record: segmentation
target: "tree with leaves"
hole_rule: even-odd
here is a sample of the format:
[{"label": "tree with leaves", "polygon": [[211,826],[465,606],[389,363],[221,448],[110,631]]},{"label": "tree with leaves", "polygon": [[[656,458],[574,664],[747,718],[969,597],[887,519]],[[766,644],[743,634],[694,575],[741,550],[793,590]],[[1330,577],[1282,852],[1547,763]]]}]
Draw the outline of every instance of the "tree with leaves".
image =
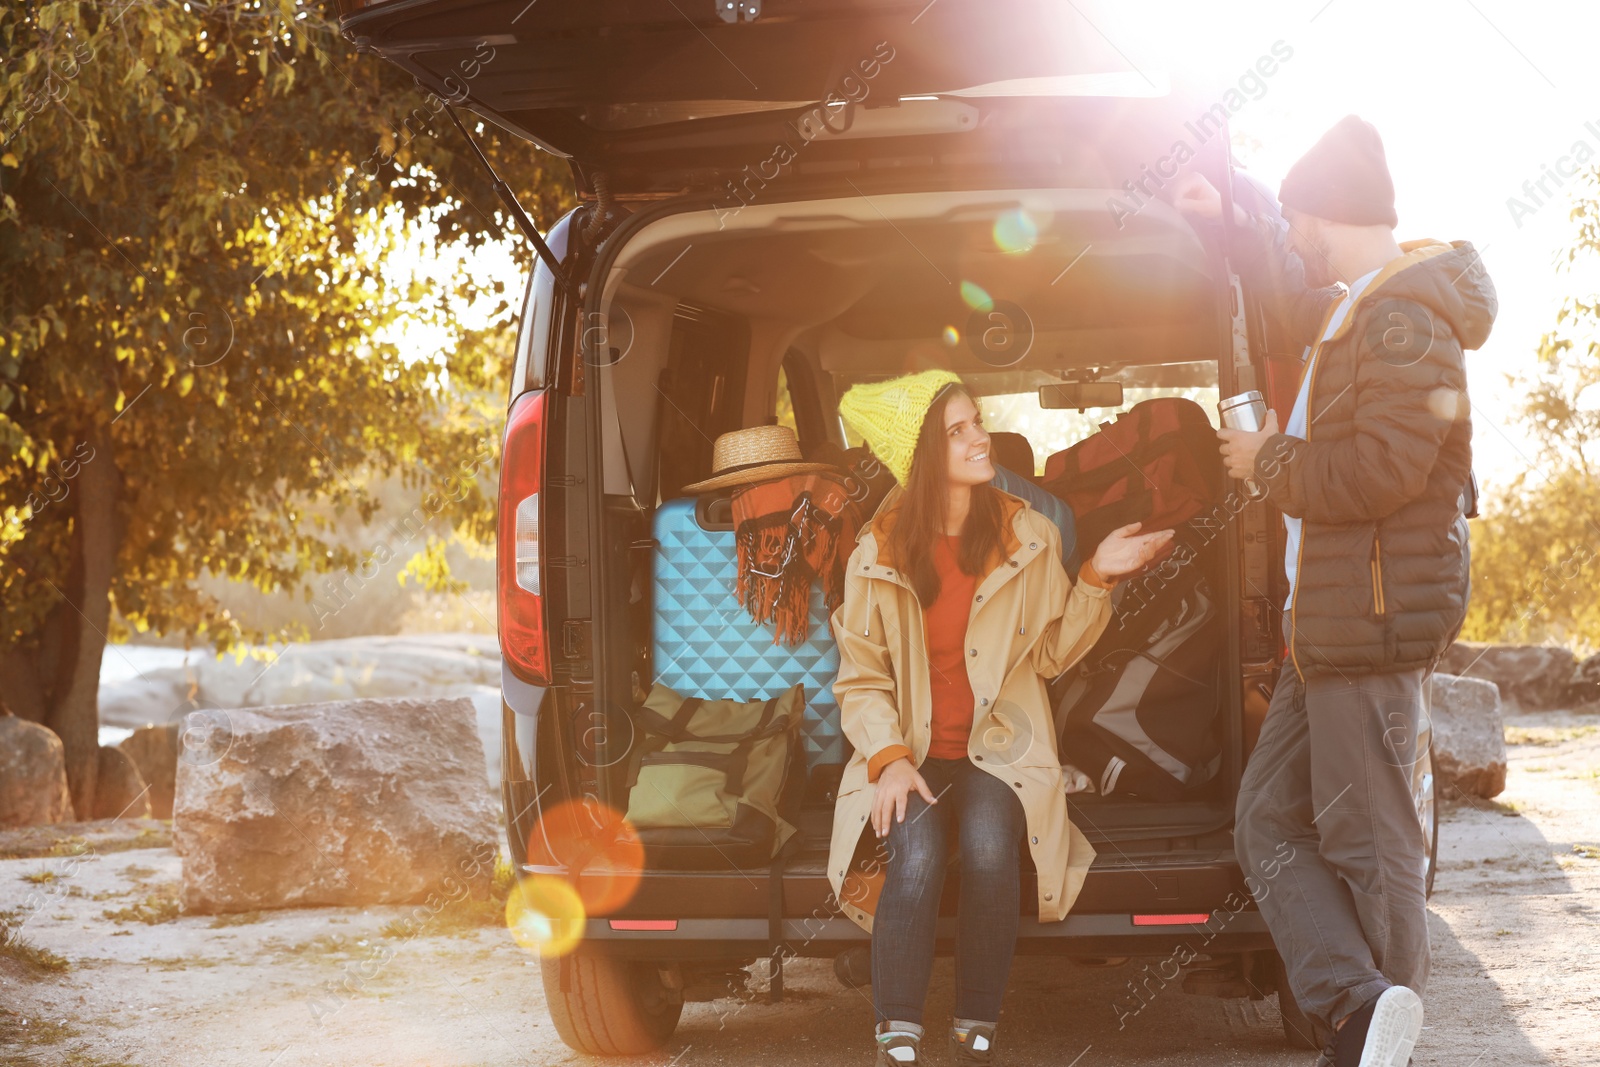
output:
[{"label": "tree with leaves", "polygon": [[[1550,640],[1588,650],[1600,646],[1600,600],[1593,592],[1600,583],[1600,293],[1568,296],[1559,311],[1555,328],[1540,339],[1536,372],[1509,381],[1525,398],[1519,416],[1538,444],[1538,466],[1515,479],[1489,501],[1473,529],[1473,590],[1463,636],[1471,639],[1514,642]],[[1600,258],[1600,168],[1588,172],[1570,217],[1577,225],[1577,237],[1564,256],[1566,267]]]},{"label": "tree with leaves", "polygon": [[[377,505],[367,480],[399,472],[422,506],[485,540],[491,536],[501,402],[512,358],[508,338],[520,277],[410,278],[392,259],[415,239],[475,247],[513,232],[441,101],[383,62],[358,55],[338,34],[331,8],[309,0],[29,1],[0,7],[0,693],[14,713],[46,724],[63,739],[74,806],[80,819],[93,812],[98,729],[96,696],[104,647],[133,631],[192,635],[223,652],[236,645],[304,635],[253,631],[198,588],[205,573],[311,596],[317,575],[359,570],[370,561],[329,539],[324,505],[369,519]],[[485,151],[537,220],[552,221],[570,198],[566,165],[513,140],[490,140]],[[388,339],[420,324],[445,325],[459,339],[443,351],[417,354]],[[480,298],[499,299],[489,328],[463,330],[456,309]]]}]

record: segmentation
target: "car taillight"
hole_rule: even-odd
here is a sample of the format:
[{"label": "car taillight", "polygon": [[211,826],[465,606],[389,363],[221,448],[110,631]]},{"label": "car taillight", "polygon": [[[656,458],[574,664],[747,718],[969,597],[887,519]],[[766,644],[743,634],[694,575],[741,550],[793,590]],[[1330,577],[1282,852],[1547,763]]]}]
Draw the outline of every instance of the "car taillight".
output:
[{"label": "car taillight", "polygon": [[677,920],[620,920],[614,919],[608,921],[611,929],[621,931],[677,931]]},{"label": "car taillight", "polygon": [[542,595],[541,493],[545,460],[545,391],[524,393],[513,405],[508,416],[502,456],[497,547],[499,636],[503,655],[516,674],[532,684],[546,686],[551,682],[548,630]]}]

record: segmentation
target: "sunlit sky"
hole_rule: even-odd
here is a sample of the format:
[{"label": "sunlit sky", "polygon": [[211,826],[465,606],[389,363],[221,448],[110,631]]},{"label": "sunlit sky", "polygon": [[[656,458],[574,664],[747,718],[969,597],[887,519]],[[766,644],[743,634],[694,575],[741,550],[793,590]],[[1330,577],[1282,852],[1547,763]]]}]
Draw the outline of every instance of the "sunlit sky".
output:
[{"label": "sunlit sky", "polygon": [[[1502,483],[1532,465],[1535,452],[1514,422],[1515,396],[1504,375],[1533,369],[1539,336],[1553,327],[1563,296],[1600,289],[1600,264],[1569,273],[1557,271],[1556,261],[1575,236],[1576,224],[1568,219],[1573,181],[1545,187],[1556,194],[1518,224],[1507,207],[1508,197],[1527,199],[1522,187],[1583,144],[1600,161],[1600,65],[1593,54],[1600,37],[1600,0],[1570,0],[1533,4],[1494,0],[1233,0],[1208,4],[1173,0],[1077,0],[1062,7],[1063,16],[1105,39],[1134,66],[1217,99],[1281,39],[1294,53],[1232,118],[1239,162],[1275,190],[1286,169],[1339,117],[1353,112],[1374,123],[1383,137],[1397,192],[1398,238],[1466,239],[1477,245],[1500,296],[1500,314],[1486,348],[1468,355],[1478,471],[1486,483]],[[513,258],[503,247],[476,258],[474,270],[521,271],[531,262],[521,248]],[[421,334],[407,338],[408,347],[436,345],[444,339]]]},{"label": "sunlit sky", "polygon": [[1600,4],[1592,0],[1530,4],[1491,0],[1244,0],[1207,4],[1158,1],[1075,5],[1134,65],[1168,69],[1175,83],[1198,81],[1219,94],[1280,40],[1294,50],[1259,94],[1232,117],[1240,163],[1275,190],[1284,172],[1337,118],[1355,112],[1379,128],[1397,190],[1398,239],[1470,240],[1480,251],[1500,297],[1500,314],[1486,347],[1468,355],[1469,386],[1474,407],[1476,464],[1485,482],[1502,482],[1532,465],[1536,453],[1514,424],[1515,397],[1503,375],[1533,369],[1539,336],[1552,328],[1564,295],[1600,289],[1600,270],[1590,263],[1581,272],[1557,273],[1555,261],[1577,233],[1569,216],[1571,181],[1551,199],[1518,226],[1506,204],[1528,180],[1536,181],[1581,140],[1600,162],[1600,66],[1594,55],[1600,36]]}]

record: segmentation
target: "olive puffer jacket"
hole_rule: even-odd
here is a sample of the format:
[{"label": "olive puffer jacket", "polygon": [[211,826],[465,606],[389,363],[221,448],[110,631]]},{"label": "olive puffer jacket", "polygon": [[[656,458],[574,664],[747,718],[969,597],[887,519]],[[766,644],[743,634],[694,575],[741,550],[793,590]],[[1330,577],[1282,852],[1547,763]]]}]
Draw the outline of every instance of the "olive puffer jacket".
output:
[{"label": "olive puffer jacket", "polygon": [[[1463,351],[1483,346],[1497,311],[1497,295],[1477,253],[1467,242],[1415,241],[1400,245],[1404,255],[1381,269],[1333,336],[1322,342],[1312,369],[1305,439],[1280,435],[1268,440],[1257,457],[1256,473],[1277,508],[1304,521],[1294,596],[1290,603],[1290,655],[1300,675],[1430,668],[1460,630],[1468,594],[1469,537],[1463,512],[1472,459],[1470,407]],[[1293,275],[1280,230],[1266,223],[1242,231],[1248,247],[1239,262],[1247,283],[1254,279],[1293,340],[1309,345],[1321,336],[1344,291],[1283,284]]]}]

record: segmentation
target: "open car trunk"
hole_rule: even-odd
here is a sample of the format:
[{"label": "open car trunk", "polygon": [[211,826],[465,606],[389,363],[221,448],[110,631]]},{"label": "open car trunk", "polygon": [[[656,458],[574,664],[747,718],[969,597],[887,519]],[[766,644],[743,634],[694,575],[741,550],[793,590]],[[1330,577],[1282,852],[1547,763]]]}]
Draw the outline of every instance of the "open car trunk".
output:
[{"label": "open car trunk", "polygon": [[[756,649],[748,643],[728,651],[726,630],[749,625],[731,589],[731,531],[724,533],[720,574],[703,561],[714,553],[697,546],[687,574],[664,562],[681,530],[726,529],[726,519],[696,508],[682,487],[710,475],[712,443],[719,433],[782,419],[795,427],[805,453],[852,444],[835,410],[839,394],[855,382],[941,365],[964,375],[983,397],[1026,398],[1041,385],[1093,370],[1137,395],[1187,395],[1214,413],[1219,389],[1232,385],[1227,291],[1216,255],[1175,211],[1157,202],[1119,228],[1105,210],[1105,190],[1034,188],[825,197],[748,206],[734,215],[718,210],[665,211],[628,229],[594,300],[609,350],[593,371],[601,391],[604,484],[609,518],[626,529],[612,543],[632,545],[632,581],[612,600],[629,624],[612,627],[611,659],[632,681],[662,681],[707,697],[763,698],[798,680],[814,695],[831,681],[825,618],[813,604],[813,657],[800,656],[780,680],[728,662]],[[1080,793],[1071,798],[1072,817],[1095,842],[1174,841],[1216,829],[1230,822],[1240,760],[1240,681],[1234,536],[1229,530],[1217,553],[1218,628],[1228,652],[1216,709],[1195,709],[1216,716],[1223,755],[1215,777],[1174,801],[1127,800]],[[849,750],[842,738],[810,721],[806,738],[810,777],[798,867],[821,863],[832,821],[832,785]],[[1011,340],[997,352],[973,336],[996,306],[1009,307]],[[1063,443],[1041,435],[1032,443],[1039,462]],[[1115,411],[1098,411],[1081,422],[1082,434]]]},{"label": "open car trunk", "polygon": [[[778,142],[824,134],[828,145],[817,156],[860,162],[892,141],[919,155],[963,142],[972,130],[997,120],[994,100],[1081,96],[1161,96],[1167,89],[1159,71],[1133,69],[1083,12],[1095,4],[1026,0],[539,0],[343,0],[345,34],[359,47],[397,64],[446,100],[457,101],[524,140],[571,159],[583,191],[593,191],[597,172],[617,194],[669,193],[707,184],[763,162]],[[1171,148],[1175,129],[1135,165]]]},{"label": "open car trunk", "polygon": [[[568,157],[587,207],[558,233],[571,286],[535,282],[532,331],[518,368],[551,362],[549,376],[521,376],[512,393],[544,387],[551,395],[550,481],[544,488],[548,567],[541,611],[548,613],[555,680],[582,713],[620,724],[635,695],[667,672],[656,635],[662,518],[709,469],[717,434],[791,418],[804,452],[849,444],[835,404],[852,382],[938,365],[964,374],[981,395],[1015,397],[1069,375],[1094,374],[1138,389],[1184,389],[1210,399],[1254,386],[1241,300],[1221,258],[1159,195],[1180,164],[1196,167],[1219,188],[1232,217],[1225,112],[1171,95],[1160,72],[1133,67],[1078,5],[1045,0],[583,0],[342,0],[346,36],[412,73],[425,88],[543,149]],[[1108,864],[1170,850],[1229,823],[1241,763],[1246,654],[1258,669],[1276,654],[1266,592],[1242,604],[1238,529],[1229,521],[1220,532],[1221,766],[1209,783],[1169,803],[1075,795],[1071,810]],[[828,770],[846,758],[841,739],[822,730],[806,735],[809,778],[798,868],[819,865],[833,811]],[[606,741],[592,761],[556,745],[568,788],[626,808],[625,766]],[[731,590],[698,623],[710,629],[739,615]],[[680,669],[680,685],[720,682],[721,663]],[[826,687],[826,664],[809,664],[808,689]],[[1062,443],[1032,440],[1040,459]]]}]

